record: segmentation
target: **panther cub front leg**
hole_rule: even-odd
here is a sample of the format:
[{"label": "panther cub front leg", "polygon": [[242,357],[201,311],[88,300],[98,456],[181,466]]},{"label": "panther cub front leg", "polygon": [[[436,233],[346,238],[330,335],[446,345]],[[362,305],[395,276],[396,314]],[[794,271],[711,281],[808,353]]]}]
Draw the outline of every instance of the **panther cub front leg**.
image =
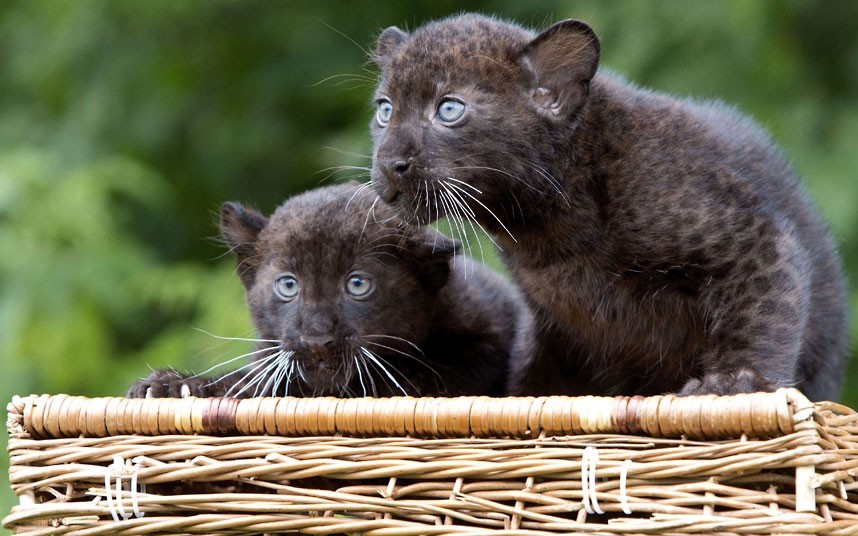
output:
[{"label": "panther cub front leg", "polygon": [[184,375],[172,369],[165,369],[152,371],[147,377],[138,381],[132,385],[127,394],[128,398],[186,398],[191,396],[200,397],[224,396],[224,388],[218,381],[208,377],[189,375]]}]

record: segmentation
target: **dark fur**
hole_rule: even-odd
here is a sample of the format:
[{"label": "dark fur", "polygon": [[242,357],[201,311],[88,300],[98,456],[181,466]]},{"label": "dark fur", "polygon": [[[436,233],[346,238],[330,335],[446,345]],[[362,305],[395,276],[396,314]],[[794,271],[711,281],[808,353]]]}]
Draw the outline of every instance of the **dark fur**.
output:
[{"label": "dark fur", "polygon": [[[221,214],[221,233],[237,258],[238,273],[246,289],[247,303],[260,339],[280,340],[283,348],[295,351],[296,368],[289,382],[288,395],[323,396],[402,395],[402,391],[371,362],[358,374],[353,357],[367,361],[357,350],[362,346],[375,353],[410,396],[501,395],[505,387],[508,361],[515,360],[532,345],[527,339],[530,318],[520,294],[504,278],[456,253],[457,244],[430,227],[414,228],[407,225],[367,189],[349,184],[318,189],[292,198],[278,208],[270,220],[235,203],[224,203]],[[157,371],[131,389],[130,396],[163,396],[180,396],[182,383],[196,396],[223,396],[242,374],[235,374],[222,379],[190,378],[172,371]],[[356,271],[372,276],[376,288],[365,300],[355,299],[343,291],[349,275]],[[274,280],[285,271],[295,275],[301,288],[296,299],[287,302],[274,295]],[[285,379],[264,394],[285,395],[287,383]],[[251,396],[256,389],[249,389],[240,396]],[[410,340],[420,351],[398,339]]]},{"label": "dark fur", "polygon": [[[839,258],[829,234],[791,169],[764,132],[736,111],[719,103],[682,100],[635,87],[608,73],[596,73],[600,45],[593,31],[581,21],[563,21],[537,35],[521,27],[478,15],[463,15],[428,24],[409,35],[392,27],[380,35],[375,55],[382,72],[375,98],[391,100],[394,112],[388,126],[373,120],[374,160],[372,179],[377,192],[405,215],[424,223],[448,212],[438,201],[442,181],[451,176],[476,188],[469,191],[498,218],[459,191],[461,197],[502,247],[501,257],[528,297],[538,322],[539,344],[533,359],[513,371],[512,391],[527,394],[737,393],[796,385],[813,399],[838,397],[847,347],[845,291]],[[443,125],[434,111],[444,96],[453,96],[466,104],[467,114],[454,126]]]}]

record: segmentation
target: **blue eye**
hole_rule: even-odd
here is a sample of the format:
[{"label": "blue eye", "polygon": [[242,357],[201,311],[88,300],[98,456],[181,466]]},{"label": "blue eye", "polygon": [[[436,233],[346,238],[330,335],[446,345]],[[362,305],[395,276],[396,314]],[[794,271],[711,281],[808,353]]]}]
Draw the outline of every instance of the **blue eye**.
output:
[{"label": "blue eye", "polygon": [[274,283],[274,290],[276,295],[285,301],[289,301],[295,298],[298,294],[299,286],[297,279],[288,273],[287,275],[283,275],[277,278]]},{"label": "blue eye", "polygon": [[366,274],[354,272],[348,276],[345,289],[347,293],[353,297],[358,298],[363,298],[369,295],[374,288],[373,279]]},{"label": "blue eye", "polygon": [[457,100],[449,99],[444,99],[439,105],[437,111],[437,115],[443,122],[452,123],[461,118],[465,112],[465,105]]},{"label": "blue eye", "polygon": [[389,124],[393,111],[393,106],[391,102],[385,99],[379,101],[377,105],[377,109],[376,118],[379,124],[383,126]]}]

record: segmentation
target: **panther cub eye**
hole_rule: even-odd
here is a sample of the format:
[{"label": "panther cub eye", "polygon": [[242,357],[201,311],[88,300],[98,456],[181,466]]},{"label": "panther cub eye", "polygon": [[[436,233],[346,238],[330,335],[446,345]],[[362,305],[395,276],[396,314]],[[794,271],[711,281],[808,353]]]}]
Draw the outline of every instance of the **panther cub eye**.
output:
[{"label": "panther cub eye", "polygon": [[352,272],[347,279],[345,290],[351,296],[359,299],[367,297],[374,289],[374,284],[372,278],[366,274],[358,272]]},{"label": "panther cub eye", "polygon": [[392,116],[393,110],[393,105],[389,100],[383,99],[377,102],[377,107],[376,120],[381,126],[385,126],[389,123]]},{"label": "panther cub eye", "polygon": [[442,122],[448,123],[452,123],[460,119],[465,114],[465,106],[463,103],[453,99],[448,98],[441,101],[437,110],[437,115]]},{"label": "panther cub eye", "polygon": [[274,283],[274,290],[276,295],[285,301],[289,301],[293,299],[297,296],[299,289],[299,285],[297,280],[292,274],[284,274],[277,278]]}]

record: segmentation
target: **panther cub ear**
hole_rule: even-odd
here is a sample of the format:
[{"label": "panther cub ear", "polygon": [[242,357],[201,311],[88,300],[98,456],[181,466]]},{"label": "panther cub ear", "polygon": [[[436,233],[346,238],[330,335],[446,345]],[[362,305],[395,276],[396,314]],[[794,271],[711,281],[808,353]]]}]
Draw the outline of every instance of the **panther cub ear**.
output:
[{"label": "panther cub ear", "polygon": [[411,253],[412,259],[419,278],[422,284],[431,290],[435,291],[447,284],[451,270],[450,263],[453,257],[460,249],[460,243],[447,237],[431,228],[425,227],[422,232],[418,233],[409,239],[408,249]]},{"label": "panther cub ear", "polygon": [[592,28],[582,21],[569,19],[553,25],[524,46],[520,53],[519,64],[529,79],[528,84],[533,103],[539,112],[552,118],[568,118],[580,109],[588,93],[590,81],[596,73],[600,56],[600,43]]},{"label": "panther cub ear", "polygon": [[236,202],[225,202],[221,207],[219,228],[222,237],[232,252],[236,255],[237,271],[245,287],[249,289],[254,281],[259,262],[257,254],[257,242],[259,233],[266,227],[268,220],[261,214],[253,209],[249,209]]},{"label": "panther cub ear", "polygon": [[386,29],[380,34],[378,38],[374,55],[374,62],[381,67],[387,64],[394,52],[404,43],[409,39],[410,35],[395,26],[391,26]]}]

